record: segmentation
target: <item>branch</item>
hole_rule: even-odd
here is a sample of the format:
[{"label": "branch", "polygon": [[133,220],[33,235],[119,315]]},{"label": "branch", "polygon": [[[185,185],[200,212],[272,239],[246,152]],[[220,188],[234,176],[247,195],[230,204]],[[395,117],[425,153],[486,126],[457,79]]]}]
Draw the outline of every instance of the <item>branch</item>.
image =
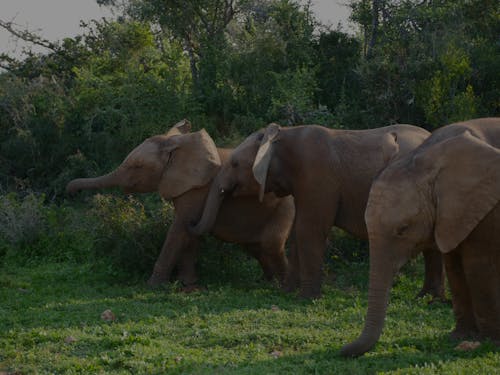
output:
[{"label": "branch", "polygon": [[12,73],[15,69],[12,67],[19,65],[19,61],[11,57],[4,53],[0,53],[0,68],[4,69]]},{"label": "branch", "polygon": [[27,30],[21,30],[17,29],[18,25],[15,25],[12,20],[8,22],[0,19],[0,27],[8,31],[9,33],[22,40],[48,49],[54,52],[58,52],[58,45],[31,32]]}]

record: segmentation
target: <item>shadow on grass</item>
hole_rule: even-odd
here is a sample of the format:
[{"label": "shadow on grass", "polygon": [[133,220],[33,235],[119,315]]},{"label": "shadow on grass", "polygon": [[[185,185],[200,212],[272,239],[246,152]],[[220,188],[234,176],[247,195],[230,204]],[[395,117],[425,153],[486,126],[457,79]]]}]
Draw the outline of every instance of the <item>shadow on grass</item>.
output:
[{"label": "shadow on grass", "polygon": [[[385,329],[389,334],[383,335],[375,350],[358,359],[346,359],[339,356],[338,349],[361,330],[365,309],[365,291],[360,292],[327,287],[324,299],[312,302],[298,300],[294,295],[285,295],[271,285],[262,283],[220,282],[208,285],[208,291],[189,294],[175,292],[175,286],[152,291],[143,283],[132,285],[111,285],[101,271],[83,265],[53,264],[31,269],[13,269],[0,276],[0,299],[4,302],[0,308],[0,336],[6,340],[5,348],[41,351],[47,346],[66,353],[71,360],[91,358],[90,366],[95,364],[105,370],[128,367],[133,371],[152,365],[158,372],[168,367],[168,373],[210,373],[267,374],[296,373],[299,367],[302,373],[337,373],[362,374],[413,368],[431,363],[452,362],[462,359],[481,358],[495,349],[487,344],[472,352],[461,352],[454,350],[456,343],[450,341],[442,329],[429,322],[429,317],[445,316],[444,321],[449,323],[449,306],[427,306],[404,301],[405,294],[395,300],[398,309],[388,315],[391,321]],[[427,329],[432,329],[432,337],[419,332],[414,320],[425,319]],[[117,319],[112,323],[102,321],[99,314],[111,308]],[[75,343],[64,344],[66,335],[75,335]],[[405,337],[396,337],[402,328]],[[406,295],[413,295],[414,291],[405,289]],[[416,335],[408,334],[408,325]],[[348,280],[349,276],[341,275],[341,280]],[[363,284],[359,275],[354,278]],[[342,287],[350,284],[342,281]]]},{"label": "shadow on grass", "polygon": [[[357,358],[344,358],[339,355],[340,346],[311,351],[306,354],[285,354],[278,358],[274,358],[273,353],[269,353],[269,359],[236,364],[231,362],[219,366],[215,365],[209,365],[205,362],[189,362],[178,366],[173,373],[186,373],[201,374],[205,373],[232,374],[286,374],[291,373],[334,374],[373,374],[394,371],[401,371],[405,373],[412,369],[419,374],[419,368],[431,366],[435,368],[442,367],[440,373],[457,373],[452,369],[445,370],[455,362],[465,359],[482,359],[491,355],[495,350],[492,345],[483,345],[480,349],[470,352],[450,351],[449,346],[441,349],[410,352],[406,352],[395,349],[388,353],[373,353]],[[492,371],[496,367],[491,367]]]}]

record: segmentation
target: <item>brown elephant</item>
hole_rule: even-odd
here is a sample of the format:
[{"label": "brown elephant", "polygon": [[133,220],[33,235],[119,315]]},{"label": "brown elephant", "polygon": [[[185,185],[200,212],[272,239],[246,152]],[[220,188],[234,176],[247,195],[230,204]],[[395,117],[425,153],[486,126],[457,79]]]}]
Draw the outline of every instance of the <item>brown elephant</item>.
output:
[{"label": "brown elephant", "polygon": [[[148,283],[154,287],[168,280],[174,267],[178,267],[178,278],[184,285],[193,285],[197,280],[195,268],[198,244],[198,238],[187,231],[189,224],[198,220],[202,212],[207,194],[214,177],[227,160],[231,150],[218,148],[205,130],[190,133],[191,125],[186,119],[177,124],[164,135],[157,135],[147,139],[132,151],[116,170],[106,175],[95,178],[76,179],[70,182],[66,189],[68,193],[74,193],[79,190],[112,187],[121,187],[126,194],[135,192],[144,193],[157,191],[164,198],[173,202],[175,215]],[[282,280],[286,272],[287,263],[284,247],[293,222],[294,212],[293,200],[289,198],[281,199],[272,194],[266,194],[265,199],[260,203],[257,194],[253,196],[236,197],[225,202],[211,232],[218,238],[224,241],[242,244],[247,251],[258,260],[267,279],[275,277]]]},{"label": "brown elephant", "polygon": [[500,341],[500,118],[486,118],[448,125],[437,130],[418,148],[408,154],[395,158],[374,182],[370,192],[365,216],[369,235],[370,247],[370,279],[367,315],[364,330],[356,341],[342,348],[341,353],[346,356],[358,356],[371,349],[378,339],[382,330],[390,291],[395,274],[420,248],[437,247],[442,253],[451,291],[456,327],[452,333],[452,338],[485,337]]},{"label": "brown elephant", "polygon": [[[372,180],[385,164],[395,148],[404,154],[419,145],[430,135],[424,129],[409,125],[396,125],[370,130],[337,130],[315,125],[307,125],[287,128],[271,123],[267,128],[251,135],[233,151],[230,162],[221,169],[216,179],[218,185],[213,184],[201,219],[191,230],[198,234],[208,232],[212,227],[222,202],[229,196],[255,195],[258,191],[262,199],[265,192],[273,192],[280,196],[293,195],[296,211],[289,258],[289,271],[283,288],[291,292],[300,286],[300,296],[308,298],[320,296],[322,269],[326,240],[333,224],[362,239],[367,239],[364,212]],[[430,293],[441,298],[444,294],[442,265],[440,254],[434,250],[425,251],[426,265],[426,279],[421,293]],[[395,143],[391,133],[397,134],[399,144]]]}]

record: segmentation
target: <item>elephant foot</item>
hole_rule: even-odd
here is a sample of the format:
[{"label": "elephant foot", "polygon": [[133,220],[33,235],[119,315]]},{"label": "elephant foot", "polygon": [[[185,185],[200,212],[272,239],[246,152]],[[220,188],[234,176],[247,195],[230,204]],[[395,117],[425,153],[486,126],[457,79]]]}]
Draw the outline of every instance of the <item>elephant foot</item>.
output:
[{"label": "elephant foot", "polygon": [[164,274],[157,272],[154,271],[150,277],[147,282],[147,285],[151,288],[156,288],[160,286],[166,282],[168,280],[167,279]]},{"label": "elephant foot", "polygon": [[424,286],[418,293],[415,298],[421,298],[429,294],[432,298],[431,303],[439,302],[448,303],[450,301],[446,299],[444,289],[441,287],[434,287]]},{"label": "elephant foot", "polygon": [[439,303],[450,306],[452,306],[452,301],[449,299],[442,297],[433,297],[428,303],[428,305]]},{"label": "elephant foot", "polygon": [[181,287],[179,290],[180,292],[188,294],[191,293],[198,292],[202,292],[207,291],[207,288],[203,286],[195,284],[191,285],[189,285]]},{"label": "elephant foot", "polygon": [[301,288],[300,292],[299,293],[299,298],[304,299],[309,299],[309,300],[313,299],[317,299],[321,298],[321,288]]},{"label": "elephant foot", "polygon": [[280,289],[281,289],[281,291],[288,294],[293,293],[298,289],[295,287],[290,286],[285,284],[286,285],[282,285]]},{"label": "elephant foot", "polygon": [[461,341],[467,339],[472,340],[476,340],[480,339],[480,335],[478,330],[474,328],[460,328],[456,327],[449,335],[450,339],[454,340],[455,341]]},{"label": "elephant foot", "polygon": [[288,274],[284,276],[284,280],[281,284],[281,290],[286,293],[292,293],[296,291],[299,287],[300,283],[298,278]]},{"label": "elephant foot", "polygon": [[298,284],[294,283],[290,283],[285,281],[282,285],[281,288],[282,291],[286,293],[291,293],[295,292],[298,288]]}]

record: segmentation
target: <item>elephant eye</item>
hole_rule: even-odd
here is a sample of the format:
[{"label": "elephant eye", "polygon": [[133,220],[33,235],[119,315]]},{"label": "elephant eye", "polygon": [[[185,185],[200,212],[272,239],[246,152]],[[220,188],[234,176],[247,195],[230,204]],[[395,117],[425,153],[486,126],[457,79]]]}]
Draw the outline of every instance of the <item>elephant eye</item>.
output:
[{"label": "elephant eye", "polygon": [[396,233],[397,236],[401,236],[405,234],[408,230],[410,226],[409,225],[408,223],[397,228]]},{"label": "elephant eye", "polygon": [[231,163],[232,168],[237,168],[239,165],[238,161],[234,160],[232,160]]}]

